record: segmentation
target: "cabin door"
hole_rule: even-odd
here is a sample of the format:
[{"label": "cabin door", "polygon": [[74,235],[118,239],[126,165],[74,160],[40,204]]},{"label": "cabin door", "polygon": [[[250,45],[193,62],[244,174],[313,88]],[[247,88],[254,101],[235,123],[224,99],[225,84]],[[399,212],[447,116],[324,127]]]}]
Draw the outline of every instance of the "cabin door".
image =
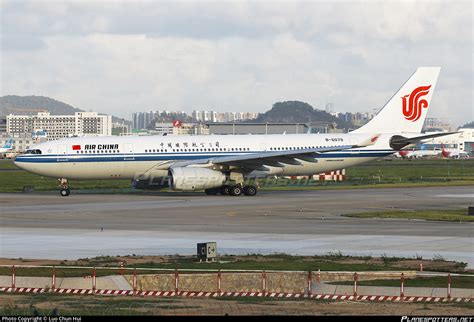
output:
[{"label": "cabin door", "polygon": [[124,145],[124,161],[131,161],[135,160],[134,153],[134,149],[133,144],[127,143],[125,144]]},{"label": "cabin door", "polygon": [[57,161],[60,162],[67,162],[68,160],[67,149],[67,145],[61,144],[62,145],[58,145],[57,156]]}]

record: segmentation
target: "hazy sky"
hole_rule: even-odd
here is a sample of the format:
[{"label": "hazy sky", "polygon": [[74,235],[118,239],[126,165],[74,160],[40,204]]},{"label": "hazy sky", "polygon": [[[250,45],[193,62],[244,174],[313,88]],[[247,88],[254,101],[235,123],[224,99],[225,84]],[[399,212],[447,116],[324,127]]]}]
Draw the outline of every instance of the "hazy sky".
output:
[{"label": "hazy sky", "polygon": [[129,118],[132,112],[159,109],[177,110],[208,109],[219,111],[266,111],[277,101],[300,100],[322,109],[331,101],[336,111],[368,111],[381,107],[418,66],[442,66],[441,74],[428,116],[445,118],[457,125],[474,119],[473,96],[473,9],[471,1],[361,1],[312,1],[304,2],[266,1],[221,1],[209,2],[187,1],[41,1],[1,0],[1,95],[45,95],[86,110],[94,110]]}]

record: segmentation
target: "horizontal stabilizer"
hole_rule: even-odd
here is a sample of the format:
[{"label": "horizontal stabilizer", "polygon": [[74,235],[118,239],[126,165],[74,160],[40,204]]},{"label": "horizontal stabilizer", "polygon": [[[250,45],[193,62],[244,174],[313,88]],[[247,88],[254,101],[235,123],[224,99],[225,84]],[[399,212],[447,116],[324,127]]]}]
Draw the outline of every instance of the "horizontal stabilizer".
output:
[{"label": "horizontal stabilizer", "polygon": [[417,144],[421,143],[421,141],[438,137],[454,134],[460,132],[445,132],[441,133],[438,133],[427,135],[420,136],[409,138],[398,135],[393,136],[390,140],[390,147],[394,149],[395,150],[399,150],[409,145],[413,144]]}]

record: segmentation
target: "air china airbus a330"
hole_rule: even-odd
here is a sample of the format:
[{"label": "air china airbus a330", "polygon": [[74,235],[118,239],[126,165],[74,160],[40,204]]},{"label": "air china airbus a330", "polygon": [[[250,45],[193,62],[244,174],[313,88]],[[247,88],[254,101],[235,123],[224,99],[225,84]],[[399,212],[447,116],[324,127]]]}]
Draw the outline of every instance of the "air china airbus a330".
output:
[{"label": "air china airbus a330", "polygon": [[257,194],[257,186],[249,179],[270,176],[280,176],[307,175],[345,168],[390,155],[409,145],[449,133],[426,135],[420,135],[440,70],[436,67],[422,67],[417,70],[370,122],[355,131],[345,134],[218,135],[192,136],[153,136],[141,137],[127,136],[71,138],[41,143],[16,158],[15,164],[21,168],[38,175],[59,178],[61,187],[60,194],[67,197],[70,193],[68,179],[131,179],[135,188],[158,188],[169,187],[174,190],[188,191],[203,190],[208,194],[253,195]]}]

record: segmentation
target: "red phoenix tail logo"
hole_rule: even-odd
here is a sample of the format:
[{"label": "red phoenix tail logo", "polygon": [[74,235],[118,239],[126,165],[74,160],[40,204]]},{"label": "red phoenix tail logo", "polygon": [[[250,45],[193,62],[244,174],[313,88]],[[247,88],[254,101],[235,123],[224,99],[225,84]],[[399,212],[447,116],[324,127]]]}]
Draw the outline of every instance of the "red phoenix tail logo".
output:
[{"label": "red phoenix tail logo", "polygon": [[[402,109],[404,117],[408,120],[414,122],[418,120],[421,116],[422,112],[422,108],[427,108],[428,104],[427,100],[423,99],[419,99],[423,96],[428,95],[431,85],[427,86],[421,86],[413,90],[411,94],[403,96],[402,99],[403,105]],[[408,104],[407,102],[408,99]]]}]

